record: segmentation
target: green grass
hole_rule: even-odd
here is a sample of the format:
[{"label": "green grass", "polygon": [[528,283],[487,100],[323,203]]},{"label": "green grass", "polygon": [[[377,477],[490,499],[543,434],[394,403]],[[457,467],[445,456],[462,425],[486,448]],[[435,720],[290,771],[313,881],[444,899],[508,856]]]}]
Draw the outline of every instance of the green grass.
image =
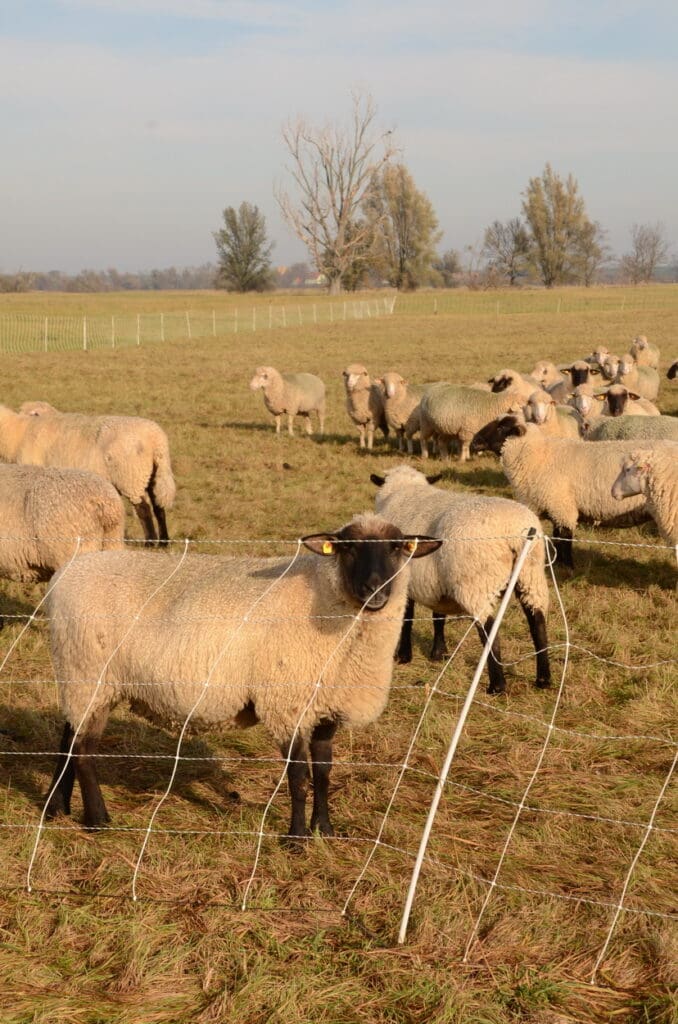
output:
[{"label": "green grass", "polygon": [[[675,785],[667,792],[629,886],[627,906],[655,913],[622,913],[595,985],[590,979],[626,875],[673,758],[677,723],[675,663],[631,672],[614,663],[645,665],[676,658],[675,559],[648,526],[625,531],[581,530],[574,578],[557,577],[573,647],[555,729],[467,964],[460,959],[519,801],[542,748],[556,693],[532,690],[533,660],[523,616],[511,606],[502,633],[510,689],[504,698],[477,697],[441,804],[404,948],[395,942],[413,860],[437,775],[480,650],[475,634],[466,642],[434,696],[379,848],[344,917],[340,910],[366,858],[423,704],[440,670],[426,658],[432,634],[427,612],[416,626],[414,663],[395,669],[393,694],[383,717],[366,731],[338,733],[330,799],[339,839],[312,841],[297,855],[267,837],[248,910],[239,910],[262,811],[282,768],[264,730],[202,734],[188,739],[176,784],[156,823],[139,878],[139,900],[131,901],[131,877],[147,820],[168,779],[175,738],[120,709],[113,715],[102,744],[101,779],[115,829],[91,836],[79,826],[80,800],[75,793],[74,819],[44,833],[38,851],[31,894],[25,890],[26,869],[53,761],[60,726],[44,622],[27,630],[0,675],[1,803],[3,876],[0,882],[2,1024],[136,1024],[234,1021],[285,1024],[514,1024],[671,1023],[678,1018],[676,991],[678,947],[675,906]],[[587,353],[597,341],[622,350],[639,331],[661,346],[664,366],[677,356],[678,288],[635,290],[601,289],[561,293],[536,293],[531,315],[492,312],[492,304],[518,301],[512,294],[399,297],[393,317],[111,350],[6,356],[2,402],[11,406],[40,397],[64,409],[139,414],[157,419],[168,430],[179,491],[169,524],[173,537],[200,540],[199,550],[232,552],[234,546],[209,542],[247,539],[249,551],[288,553],[299,534],[332,528],[374,503],[369,476],[397,463],[398,453],[380,444],[373,456],[360,452],[343,404],[341,369],[357,359],[375,373],[394,367],[413,380],[475,379],[506,365],[528,370],[539,357],[566,360]],[[255,364],[319,372],[328,383],[329,409],[326,439],[276,437],[260,397],[246,387]],[[67,315],[212,307],[213,294],[0,297],[0,307]],[[494,459],[444,465],[444,486],[509,495]],[[0,614],[28,614],[45,589],[2,583]],[[285,831],[289,806],[282,790],[267,825],[271,834]],[[563,645],[566,629],[555,599],[548,626],[551,643]],[[678,414],[678,388],[662,378],[662,410]],[[20,631],[10,618],[0,636],[0,661]],[[449,622],[448,640],[456,643],[464,624]],[[555,679],[564,667],[562,646],[553,656]],[[129,515],[128,534],[139,539],[141,530]]]}]

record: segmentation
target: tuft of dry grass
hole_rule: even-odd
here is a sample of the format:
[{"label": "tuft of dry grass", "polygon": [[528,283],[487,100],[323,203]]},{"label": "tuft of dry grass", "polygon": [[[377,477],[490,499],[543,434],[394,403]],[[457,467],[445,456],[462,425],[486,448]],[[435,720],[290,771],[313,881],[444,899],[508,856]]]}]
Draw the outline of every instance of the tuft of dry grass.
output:
[{"label": "tuft of dry grass", "polygon": [[[284,790],[274,803],[249,909],[240,909],[264,806],[283,768],[264,732],[212,732],[189,738],[171,795],[157,820],[138,881],[139,900],[131,901],[131,880],[144,830],[173,763],[175,737],[118,708],[101,745],[101,781],[113,820],[111,829],[92,836],[81,829],[77,793],[73,816],[45,830],[38,848],[32,892],[26,892],[26,870],[61,728],[43,620],[27,629],[0,673],[2,793],[0,915],[3,1024],[138,1024],[198,1021],[494,1024],[665,1023],[676,1021],[675,784],[667,792],[631,881],[622,914],[595,984],[590,981],[627,873],[676,750],[676,562],[648,526],[622,531],[580,530],[577,573],[570,579],[556,575],[567,627],[554,597],[549,624],[556,681],[565,666],[565,636],[572,644],[554,731],[548,730],[556,693],[533,691],[531,646],[520,610],[512,607],[501,630],[510,688],[504,697],[477,695],[436,822],[405,947],[395,944],[399,921],[422,826],[442,761],[480,651],[474,631],[438,683],[371,866],[342,916],[344,902],[365,863],[426,699],[441,670],[426,659],[432,632],[427,612],[416,622],[414,662],[395,668],[392,697],[382,719],[363,732],[339,732],[331,796],[339,837],[312,839],[295,855],[278,842],[289,816]],[[170,438],[179,489],[169,531],[209,552],[291,553],[300,534],[332,528],[374,503],[370,478],[403,458],[385,444],[363,453],[343,406],[342,367],[359,358],[374,374],[397,368],[412,381],[478,379],[507,364],[528,371],[537,359],[571,360],[601,341],[622,349],[641,331],[672,357],[678,319],[678,288],[626,291],[607,289],[543,294],[497,315],[496,304],[518,304],[517,296],[420,295],[397,300],[395,316],[117,350],[7,356],[3,403],[13,406],[40,397],[63,409],[138,414],[159,420]],[[258,363],[321,374],[328,386],[327,437],[275,437],[271,418],[246,383]],[[2,582],[0,662],[24,623],[45,590]],[[443,486],[511,495],[495,459],[443,465]],[[547,735],[551,738],[467,963],[461,958],[517,808]],[[144,296],[20,297],[44,310],[102,312],[148,309]],[[160,295],[163,308],[207,308],[214,295]],[[661,408],[678,414],[678,388],[662,377]],[[459,641],[468,622],[448,622],[449,642]],[[128,536],[140,539],[138,523],[128,516]],[[0,313],[17,302],[2,296]]]}]

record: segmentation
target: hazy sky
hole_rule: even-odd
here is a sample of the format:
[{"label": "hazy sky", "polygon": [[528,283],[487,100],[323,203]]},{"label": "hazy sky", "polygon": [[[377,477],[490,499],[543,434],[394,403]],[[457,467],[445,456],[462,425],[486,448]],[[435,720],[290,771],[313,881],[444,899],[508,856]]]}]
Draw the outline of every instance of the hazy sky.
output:
[{"label": "hazy sky", "polygon": [[560,176],[575,175],[591,218],[601,221],[616,252],[625,251],[632,223],[662,222],[673,248],[678,249],[678,7],[676,0],[512,0],[202,0],[0,0],[0,103],[2,158],[0,165],[0,270],[106,268],[133,270],[214,261],[212,231],[220,227],[222,208],[248,200],[265,214],[277,264],[305,258],[305,251],[281,220],[273,195],[274,185],[288,182],[281,127],[300,114],[315,124],[348,120],[353,90],[369,92],[378,108],[378,132],[390,129],[417,184],[430,197],[444,232],[441,250],[477,243],[490,221],[520,214],[521,191],[549,160]]}]

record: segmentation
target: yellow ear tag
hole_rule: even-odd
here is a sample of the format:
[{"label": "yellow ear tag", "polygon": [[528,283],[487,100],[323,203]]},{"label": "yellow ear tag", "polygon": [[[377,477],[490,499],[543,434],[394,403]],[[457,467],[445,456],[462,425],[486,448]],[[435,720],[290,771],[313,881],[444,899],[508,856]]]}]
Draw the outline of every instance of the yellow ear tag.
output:
[{"label": "yellow ear tag", "polygon": [[415,552],[417,548],[417,539],[406,542],[405,547],[406,551],[411,554]]},{"label": "yellow ear tag", "polygon": [[334,544],[329,541],[324,541],[322,548],[322,555],[332,555],[334,552]]}]

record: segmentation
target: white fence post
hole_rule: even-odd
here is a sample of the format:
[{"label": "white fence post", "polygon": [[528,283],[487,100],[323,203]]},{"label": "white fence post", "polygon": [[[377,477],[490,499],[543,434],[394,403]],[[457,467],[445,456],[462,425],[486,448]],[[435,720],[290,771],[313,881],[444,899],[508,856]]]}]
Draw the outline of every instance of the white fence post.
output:
[{"label": "white fence post", "polygon": [[189,311],[187,310],[185,316],[186,314],[186,319],[188,339],[192,341],[190,320]]},{"label": "white fence post", "polygon": [[317,317],[316,304],[313,304],[313,321],[315,325],[317,322]]},{"label": "white fence post", "polygon": [[269,305],[269,315],[268,319],[269,323],[268,324],[270,330],[272,327],[272,307],[273,306]]},{"label": "white fence post", "polygon": [[256,331],[256,307],[252,307],[252,328],[253,332]]},{"label": "white fence post", "polygon": [[235,310],[234,325],[234,333],[237,334],[238,332],[238,310],[236,306]]},{"label": "white fence post", "polygon": [[83,316],[83,350],[87,351],[87,318]]},{"label": "white fence post", "polygon": [[212,320],[213,336],[216,336],[216,312],[213,308],[212,315]]},{"label": "white fence post", "polygon": [[536,527],[531,527],[528,531],[525,543],[517,559],[478,664],[457,722],[432,800],[411,879],[398,937],[399,944],[404,944],[409,918],[426,849],[439,803],[443,793],[448,773],[482,674],[507,606],[524,562],[537,536]]},{"label": "white fence post", "polygon": [[286,328],[286,313],[285,308],[286,307],[282,306],[282,326]]}]

